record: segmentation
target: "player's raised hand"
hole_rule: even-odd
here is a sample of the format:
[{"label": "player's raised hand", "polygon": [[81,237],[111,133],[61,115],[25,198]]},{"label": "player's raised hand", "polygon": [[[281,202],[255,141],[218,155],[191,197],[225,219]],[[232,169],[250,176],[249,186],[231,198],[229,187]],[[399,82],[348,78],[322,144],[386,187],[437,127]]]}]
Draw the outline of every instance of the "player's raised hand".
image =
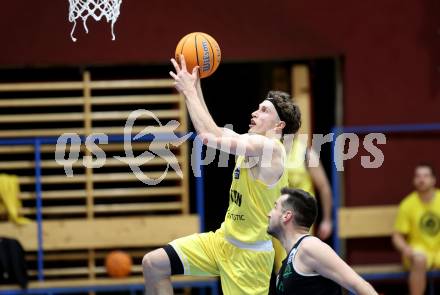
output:
[{"label": "player's raised hand", "polygon": [[332,232],[333,225],[331,221],[329,220],[323,220],[319,225],[317,235],[321,240],[325,240],[329,238]]},{"label": "player's raised hand", "polygon": [[180,66],[174,58],[170,59],[173,65],[176,72],[170,71],[169,73],[172,78],[174,78],[175,82],[174,84],[176,89],[182,94],[187,95],[189,91],[196,90],[196,84],[199,78],[198,75],[198,71],[199,67],[195,66],[190,74],[187,70],[185,59],[183,55],[180,55]]}]

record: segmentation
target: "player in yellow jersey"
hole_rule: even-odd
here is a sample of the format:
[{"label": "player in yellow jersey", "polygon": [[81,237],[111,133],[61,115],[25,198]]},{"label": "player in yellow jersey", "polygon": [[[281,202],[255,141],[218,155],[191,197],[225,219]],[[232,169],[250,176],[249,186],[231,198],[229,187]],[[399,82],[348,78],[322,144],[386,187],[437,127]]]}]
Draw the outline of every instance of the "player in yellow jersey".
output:
[{"label": "player in yellow jersey", "polygon": [[400,204],[394,227],[395,231],[392,238],[394,246],[402,253],[404,264],[409,269],[410,273],[408,282],[411,295],[423,295],[426,288],[426,272],[431,269],[436,268],[440,268],[440,190],[435,187],[436,179],[433,167],[428,164],[420,164],[415,168],[414,181],[414,185],[416,190],[404,198]]},{"label": "player in yellow jersey", "polygon": [[287,185],[287,176],[284,165],[286,156],[284,147],[280,140],[284,134],[295,134],[300,126],[300,111],[292,102],[288,94],[276,91],[269,92],[267,98],[260,103],[258,109],[252,113],[248,134],[238,134],[230,130],[218,127],[212,118],[204,102],[196,67],[190,74],[187,70],[184,57],[180,56],[180,66],[173,58],[172,62],[176,72],[169,72],[175,80],[175,88],[185,96],[187,108],[196,131],[207,145],[238,156],[233,173],[229,199],[229,205],[224,221],[218,230],[214,232],[195,234],[172,241],[169,245],[146,254],[143,260],[143,271],[147,294],[172,294],[170,275],[176,274],[220,276],[223,293],[227,295],[258,294],[268,294],[270,275],[273,267],[274,253],[271,238],[266,230],[268,223],[267,216],[279,194],[281,188]]},{"label": "player in yellow jersey", "polygon": [[296,136],[291,149],[288,155],[287,167],[288,175],[289,187],[303,190],[315,197],[315,187],[320,198],[322,208],[322,219],[320,223],[317,227],[317,236],[322,240],[329,239],[333,226],[331,214],[332,208],[332,196],[330,184],[323,167],[320,162],[319,157],[313,149],[307,147],[307,143],[299,136]]}]

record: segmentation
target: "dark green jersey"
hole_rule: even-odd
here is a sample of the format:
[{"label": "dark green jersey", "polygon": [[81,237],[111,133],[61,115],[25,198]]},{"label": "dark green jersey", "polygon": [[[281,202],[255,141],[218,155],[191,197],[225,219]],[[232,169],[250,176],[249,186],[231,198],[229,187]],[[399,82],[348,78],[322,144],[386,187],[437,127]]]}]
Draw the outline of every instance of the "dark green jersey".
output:
[{"label": "dark green jersey", "polygon": [[300,238],[289,253],[283,262],[280,270],[277,276],[276,283],[276,294],[281,295],[287,294],[292,295],[341,295],[342,293],[341,287],[333,281],[318,274],[303,275],[296,272],[294,266],[294,258],[302,240],[309,236],[307,235]]}]

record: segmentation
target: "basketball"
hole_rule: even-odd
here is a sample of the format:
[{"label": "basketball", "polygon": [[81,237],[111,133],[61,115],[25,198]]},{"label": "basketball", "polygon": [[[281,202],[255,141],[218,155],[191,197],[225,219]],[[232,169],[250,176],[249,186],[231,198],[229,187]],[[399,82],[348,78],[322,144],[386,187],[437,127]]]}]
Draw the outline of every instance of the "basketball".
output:
[{"label": "basketball", "polygon": [[125,252],[121,251],[112,251],[106,256],[105,261],[105,265],[108,275],[112,277],[118,278],[122,278],[128,276],[131,272],[132,264],[132,260],[129,254]]},{"label": "basketball", "polygon": [[205,33],[199,32],[193,32],[183,37],[179,42],[176,48],[175,55],[175,59],[179,61],[180,54],[183,54],[186,62],[188,72],[192,72],[193,68],[198,65],[199,67],[199,75],[201,79],[209,76],[215,72],[219,65],[221,60],[221,50],[216,40],[211,36]]}]

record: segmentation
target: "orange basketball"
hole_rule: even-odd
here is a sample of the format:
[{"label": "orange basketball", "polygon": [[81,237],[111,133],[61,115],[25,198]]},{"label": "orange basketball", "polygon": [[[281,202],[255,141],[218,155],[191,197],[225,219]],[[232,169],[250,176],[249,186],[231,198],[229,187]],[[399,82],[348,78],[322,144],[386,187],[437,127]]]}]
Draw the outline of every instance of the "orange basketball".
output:
[{"label": "orange basketball", "polygon": [[129,275],[131,271],[132,265],[132,260],[130,256],[126,252],[120,251],[112,251],[106,256],[105,261],[105,265],[108,275],[112,277],[119,278],[125,277]]},{"label": "orange basketball", "polygon": [[209,76],[215,72],[219,65],[221,60],[221,51],[219,46],[215,39],[206,33],[198,32],[193,32],[183,37],[179,42],[176,48],[175,55],[177,62],[181,53],[184,55],[188,71],[191,73],[193,67],[199,65],[199,75],[201,79]]}]

